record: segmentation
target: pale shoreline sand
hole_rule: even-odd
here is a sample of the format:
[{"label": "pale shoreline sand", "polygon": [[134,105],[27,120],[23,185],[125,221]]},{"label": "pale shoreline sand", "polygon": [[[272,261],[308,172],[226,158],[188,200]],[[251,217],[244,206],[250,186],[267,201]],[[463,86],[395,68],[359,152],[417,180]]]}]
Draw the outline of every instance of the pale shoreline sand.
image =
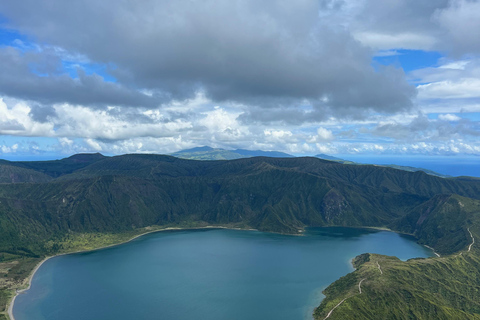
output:
[{"label": "pale shoreline sand", "polygon": [[18,295],[24,293],[30,289],[32,280],[35,274],[42,265],[48,260],[55,257],[72,254],[95,251],[104,249],[124,244],[132,241],[142,236],[153,233],[167,231],[195,230],[202,229],[223,229],[238,230],[259,231],[251,228],[244,228],[246,229],[220,226],[215,226],[207,225],[209,226],[197,227],[186,228],[174,227],[169,227],[162,229],[148,231],[135,236],[130,239],[123,242],[117,243],[102,247],[89,250],[81,250],[72,252],[64,253],[44,258],[32,271],[28,277],[28,287],[24,289],[19,290],[17,289],[14,296],[8,306],[7,313],[10,319],[11,320],[15,320],[13,313],[13,309],[15,300]]},{"label": "pale shoreline sand", "polygon": [[432,250],[432,251],[437,257],[441,257],[441,255],[436,252],[433,248],[427,245],[424,245],[425,247],[431,250]]}]

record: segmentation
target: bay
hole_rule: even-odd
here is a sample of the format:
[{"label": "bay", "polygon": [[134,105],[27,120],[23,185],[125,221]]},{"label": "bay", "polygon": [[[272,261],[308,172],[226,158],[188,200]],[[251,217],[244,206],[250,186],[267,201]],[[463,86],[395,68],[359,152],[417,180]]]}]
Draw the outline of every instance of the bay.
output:
[{"label": "bay", "polygon": [[137,319],[141,320],[160,319],[209,319],[213,320],[238,319],[311,319],[313,310],[323,298],[322,290],[331,283],[353,270],[350,260],[357,255],[366,252],[397,256],[403,260],[416,257],[428,257],[433,255],[432,251],[417,244],[413,238],[391,232],[368,229],[342,228],[309,228],[304,236],[291,236],[252,231],[217,229],[188,230],[148,234],[125,244],[95,251],[59,256],[46,261],[39,269],[33,278],[31,288],[16,298],[13,311],[16,320],[108,320]]}]

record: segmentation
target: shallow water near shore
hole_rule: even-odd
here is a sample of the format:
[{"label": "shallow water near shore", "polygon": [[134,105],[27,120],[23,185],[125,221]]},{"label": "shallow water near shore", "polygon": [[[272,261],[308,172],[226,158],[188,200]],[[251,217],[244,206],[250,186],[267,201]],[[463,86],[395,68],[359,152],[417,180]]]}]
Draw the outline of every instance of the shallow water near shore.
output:
[{"label": "shallow water near shore", "polygon": [[251,231],[212,229],[174,231],[149,234],[122,245],[95,251],[55,257],[45,262],[34,275],[30,290],[16,298],[13,311],[16,320],[109,320],[136,319],[140,320],[161,319],[209,319],[213,320],[236,319],[289,319],[311,319],[313,310],[320,302],[323,296],[320,292],[332,282],[354,270],[349,261],[357,255],[366,252],[397,256],[403,260],[416,257],[433,257],[432,251],[415,243],[413,238],[391,232],[366,229],[344,228],[309,228],[303,237]]}]

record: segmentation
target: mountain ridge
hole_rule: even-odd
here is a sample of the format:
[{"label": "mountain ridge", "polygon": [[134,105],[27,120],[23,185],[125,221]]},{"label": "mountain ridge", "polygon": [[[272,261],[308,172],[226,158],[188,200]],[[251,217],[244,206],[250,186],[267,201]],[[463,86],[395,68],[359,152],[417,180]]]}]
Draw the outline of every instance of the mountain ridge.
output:
[{"label": "mountain ridge", "polygon": [[275,157],[295,157],[291,155],[286,153],[275,151],[250,150],[242,149],[228,150],[221,148],[214,148],[208,146],[198,147],[189,149],[181,150],[169,155],[185,159],[198,160],[231,160],[252,157],[260,156]]}]

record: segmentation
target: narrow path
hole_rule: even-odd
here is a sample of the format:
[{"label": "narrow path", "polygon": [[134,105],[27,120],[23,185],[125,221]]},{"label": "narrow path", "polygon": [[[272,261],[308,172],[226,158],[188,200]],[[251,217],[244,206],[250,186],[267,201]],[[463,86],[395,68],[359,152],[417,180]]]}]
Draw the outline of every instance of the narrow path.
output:
[{"label": "narrow path", "polygon": [[472,245],[475,243],[475,240],[469,228],[467,228],[467,230],[469,233],[472,239],[472,243],[469,245],[468,252],[472,251],[471,250]]},{"label": "narrow path", "polygon": [[344,299],[340,302],[331,310],[330,311],[324,319],[324,320],[330,317],[333,311],[344,302],[347,298]]},{"label": "narrow path", "polygon": [[[324,319],[324,320],[329,318],[334,310],[342,304],[345,300],[349,298],[348,296],[347,298],[345,298],[341,301],[333,308],[332,308]],[[366,278],[362,279],[361,279],[358,285],[359,290],[359,294],[362,294],[361,285],[361,284]],[[354,294],[353,296],[355,296]]]},{"label": "narrow path", "polygon": [[365,280],[367,279],[365,278],[361,280],[358,285],[359,290],[359,294],[363,293],[362,292],[361,287],[361,283]]},{"label": "narrow path", "polygon": [[382,271],[378,261],[376,263],[381,274],[382,275],[383,275],[383,271]]}]

